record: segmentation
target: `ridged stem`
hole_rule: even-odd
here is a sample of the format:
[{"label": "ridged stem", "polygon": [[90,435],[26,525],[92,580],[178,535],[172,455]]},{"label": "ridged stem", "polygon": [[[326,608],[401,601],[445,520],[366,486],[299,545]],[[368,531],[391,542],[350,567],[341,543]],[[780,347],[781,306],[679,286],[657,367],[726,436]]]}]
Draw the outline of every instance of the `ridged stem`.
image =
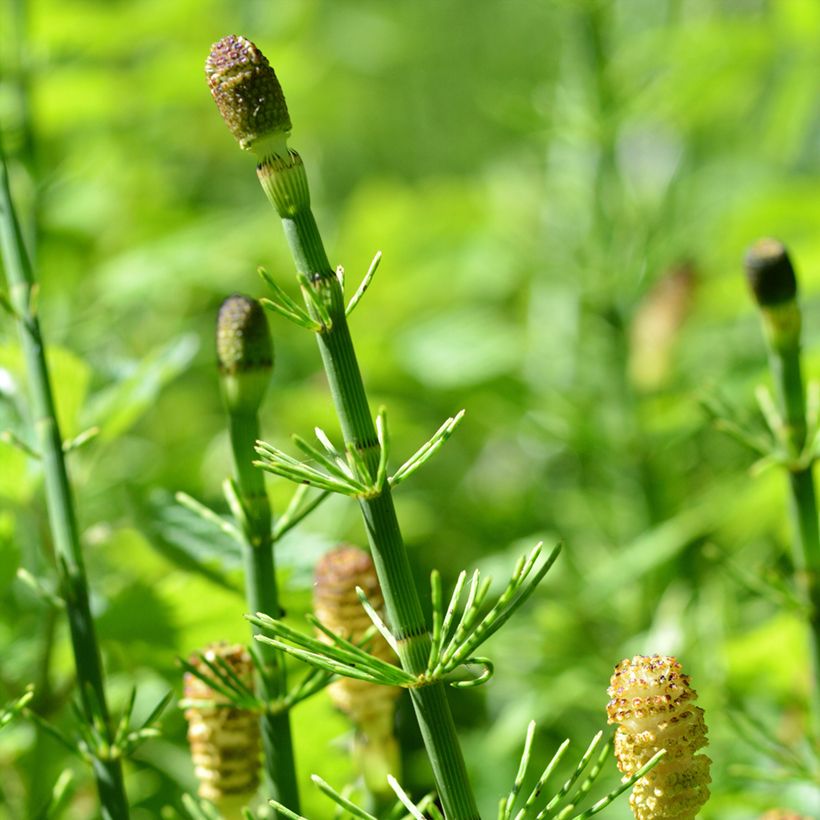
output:
[{"label": "ridged stem", "polygon": [[[270,613],[275,616],[280,612],[272,536],[272,512],[264,482],[264,474],[252,465],[255,443],[259,436],[259,421],[256,412],[229,412],[230,435],[236,473],[236,483],[247,517],[247,540],[243,546],[246,598],[250,611]],[[284,711],[265,715],[259,719],[265,758],[265,769],[272,797],[298,813],[300,805],[289,712]],[[265,668],[257,674],[257,694],[266,702],[275,701],[286,693],[286,677],[284,660],[280,651],[268,644],[258,643],[258,650]],[[256,635],[260,630],[254,625],[251,630]]]},{"label": "ridged stem", "polygon": [[37,316],[32,309],[32,292],[35,287],[34,277],[12,201],[5,158],[0,146],[0,239],[12,306],[17,316],[29,385],[34,428],[42,460],[49,521],[55,547],[61,595],[65,603],[81,701],[86,721],[101,728],[111,755],[91,757],[104,820],[122,820],[129,816],[120,759],[111,745],[114,737],[105,694],[104,675],[95,626],[90,610],[88,587],[77,523],[72,490],[66,467],[61,436],[56,416],[44,344]]},{"label": "ridged stem", "polygon": [[[305,174],[299,156],[292,153],[288,159],[272,158],[273,164],[264,163],[259,167],[260,180],[283,221],[283,226],[297,270],[306,277],[328,311],[332,325],[316,334],[334,403],[346,444],[359,450],[374,477],[379,458],[379,446],[345,313],[344,296],[339,282],[329,263],[310,205]],[[358,499],[390,623],[398,638],[402,668],[416,675],[425,670],[430,649],[430,640],[397,519],[389,485],[385,485],[378,496]],[[446,817],[450,820],[478,820],[479,815],[443,685],[438,682],[411,690],[411,697]]]},{"label": "ridged stem", "polygon": [[[790,510],[795,540],[793,554],[798,589],[809,609],[811,692],[815,739],[820,741],[820,530],[818,522],[818,510],[812,464],[794,469],[789,471]],[[769,333],[770,365],[786,428],[786,438],[794,460],[800,455],[806,443],[805,395],[801,370],[799,327],[784,344],[774,333]]]}]

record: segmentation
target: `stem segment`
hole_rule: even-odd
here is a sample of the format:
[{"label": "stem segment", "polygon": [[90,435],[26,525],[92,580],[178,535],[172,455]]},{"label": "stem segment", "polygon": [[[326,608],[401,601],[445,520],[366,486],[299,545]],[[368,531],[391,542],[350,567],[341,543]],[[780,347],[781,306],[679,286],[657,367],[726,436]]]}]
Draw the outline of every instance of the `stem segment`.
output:
[{"label": "stem segment", "polygon": [[[272,613],[276,616],[280,612],[272,538],[272,513],[264,482],[264,473],[251,465],[255,457],[254,446],[259,436],[259,422],[256,413],[229,413],[231,443],[236,470],[237,487],[247,516],[246,542],[243,547],[246,597],[250,611]],[[283,711],[261,716],[261,732],[266,763],[266,773],[274,798],[295,811],[300,811],[289,711]],[[267,702],[275,701],[286,694],[286,677],[284,660],[279,650],[265,643],[257,643],[257,650],[265,665],[256,678],[258,695]],[[260,630],[254,625],[251,630],[256,635]]]},{"label": "stem segment", "polygon": [[[258,168],[261,183],[283,221],[283,226],[298,272],[306,277],[329,315],[330,323],[317,333],[318,343],[346,445],[357,449],[375,479],[380,450],[361,375],[345,316],[344,296],[339,282],[329,263],[310,205],[307,181],[301,159],[294,151],[285,156],[271,155]],[[430,650],[430,640],[399,527],[389,485],[385,484],[377,496],[360,498],[359,503],[390,622],[398,639],[402,668],[417,676],[425,670]],[[442,682],[409,689],[446,816],[450,820],[477,820],[479,815]],[[309,298],[305,304],[315,320],[321,322]]]},{"label": "stem segment", "polygon": [[[811,685],[812,689],[813,727],[816,739],[820,739],[820,532],[818,525],[818,510],[812,462],[804,466],[791,468],[789,472],[790,511],[795,539],[793,553],[798,591],[809,608]],[[801,369],[798,325],[797,334],[793,344],[778,346],[770,343],[770,364],[786,426],[785,437],[790,446],[792,459],[798,459],[806,443],[805,399]]]},{"label": "stem segment", "polygon": [[5,158],[0,147],[0,238],[12,305],[18,322],[28,378],[35,433],[42,458],[49,520],[55,547],[60,588],[66,606],[81,702],[86,720],[102,729],[108,754],[92,749],[92,766],[98,790],[104,820],[122,820],[129,816],[121,763],[113,742],[114,735],[106,700],[102,662],[89,602],[88,586],[78,530],[73,496],[64,458],[62,440],[56,416],[44,345],[36,313],[32,309],[32,292],[35,287],[34,277],[12,201]]},{"label": "stem segment", "polygon": [[[235,468],[235,489],[242,512],[237,511],[244,534],[243,550],[246,596],[250,611],[279,614],[273,545],[271,505],[266,491],[264,474],[253,466],[255,444],[259,436],[259,410],[269,383],[273,362],[273,347],[264,310],[257,301],[242,295],[232,295],[221,304],[217,323],[216,346],[222,392],[228,414],[230,438]],[[266,784],[274,798],[298,811],[299,803],[289,714],[286,709],[265,712],[260,718],[260,730],[265,753]],[[284,657],[280,651],[267,644],[258,644],[256,656],[261,661],[255,677],[258,697],[267,704],[274,703],[286,694]]]},{"label": "stem segment", "polygon": [[789,456],[790,509],[795,539],[793,553],[796,586],[807,607],[811,641],[810,650],[812,727],[816,740],[820,740],[820,531],[818,527],[818,512],[813,473],[814,455],[806,452],[807,436],[806,402],[801,368],[800,343],[802,318],[797,299],[797,280],[786,248],[775,239],[761,239],[748,250],[745,260],[747,279],[760,309],[769,353],[769,362],[778,398],[783,427],[778,431]]}]

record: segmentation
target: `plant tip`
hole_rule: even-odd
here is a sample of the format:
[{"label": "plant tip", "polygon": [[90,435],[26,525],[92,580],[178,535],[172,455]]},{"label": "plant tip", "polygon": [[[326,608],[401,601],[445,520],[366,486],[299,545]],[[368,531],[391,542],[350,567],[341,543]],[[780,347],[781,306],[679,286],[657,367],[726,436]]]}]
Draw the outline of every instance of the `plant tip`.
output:
[{"label": "plant tip", "polygon": [[260,303],[249,297],[237,294],[225,299],[219,309],[216,332],[216,350],[223,391],[230,410],[258,410],[267,388],[273,363],[273,350],[271,337],[265,313]]},{"label": "plant tip", "polygon": [[241,36],[228,35],[213,45],[205,64],[205,72],[212,95],[223,118],[242,149],[260,153],[261,145],[275,141],[284,151],[286,138],[292,128],[284,94],[274,71],[265,57],[253,42]]},{"label": "plant tip", "polygon": [[270,333],[264,310],[256,300],[240,294],[235,294],[223,300],[218,314],[216,340],[218,364],[221,372],[232,374],[250,370],[271,369],[273,361],[273,351]]},{"label": "plant tip", "polygon": [[762,238],[756,242],[747,250],[744,260],[747,279],[754,296],[759,305],[764,308],[792,301],[797,294],[797,284],[794,270],[786,248],[780,241],[772,238]]}]

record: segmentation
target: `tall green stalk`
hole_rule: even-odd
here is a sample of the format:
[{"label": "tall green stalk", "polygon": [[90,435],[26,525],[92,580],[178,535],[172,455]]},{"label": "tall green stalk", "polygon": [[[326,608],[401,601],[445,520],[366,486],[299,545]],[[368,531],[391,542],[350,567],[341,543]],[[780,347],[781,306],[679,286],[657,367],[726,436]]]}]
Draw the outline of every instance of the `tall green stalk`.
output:
[{"label": "tall green stalk", "polygon": [[18,323],[28,378],[34,429],[43,466],[49,521],[55,548],[61,594],[66,606],[81,702],[85,718],[102,736],[104,746],[90,750],[92,766],[99,794],[103,819],[122,820],[129,816],[120,757],[113,745],[114,736],[106,700],[103,668],[93,619],[90,611],[88,585],[78,530],[72,490],[65,463],[62,440],[56,416],[43,339],[33,301],[36,284],[12,201],[5,158],[0,146],[0,240],[9,290],[10,307]]},{"label": "tall green stalk", "polygon": [[769,361],[783,425],[781,437],[787,451],[790,495],[790,510],[794,534],[793,558],[798,590],[809,611],[813,717],[816,736],[820,740],[820,530],[818,522],[818,510],[813,473],[814,455],[806,453],[807,437],[806,404],[800,357],[801,314],[797,299],[797,280],[786,249],[777,240],[765,239],[755,244],[747,253],[746,264],[748,280],[761,312],[769,354]]},{"label": "tall green stalk", "polygon": [[[298,271],[309,278],[315,291],[327,309],[331,326],[316,335],[345,442],[361,454],[372,475],[376,475],[379,459],[379,445],[345,315],[345,308],[340,283],[330,267],[308,201],[291,216],[277,206]],[[385,484],[380,493],[373,498],[359,498],[359,504],[390,621],[399,639],[401,667],[416,676],[425,670],[430,651],[430,640],[399,526],[389,485]],[[443,686],[441,682],[409,690],[447,817],[456,820],[473,820],[478,814]],[[292,179],[296,184],[286,188],[291,194],[306,188],[301,160],[293,154],[279,182]],[[264,164],[260,171],[264,183]],[[283,202],[271,197],[274,204]]]},{"label": "tall green stalk", "polygon": [[[316,322],[319,347],[346,445],[358,454],[375,477],[381,451],[348,327],[342,287],[328,260],[311,208],[307,178],[300,156],[287,148],[286,138],[291,126],[285,100],[275,74],[262,54],[245,38],[230,36],[215,45],[206,65],[210,88],[224,119],[242,147],[253,150],[261,160],[257,169],[263,188],[280,216],[297,271],[304,277],[327,316],[320,316],[312,299],[306,297],[307,309]],[[397,638],[402,669],[419,676],[427,666],[431,644],[397,519],[389,485],[386,481],[379,492],[358,498],[390,623]],[[476,820],[479,815],[442,682],[410,688],[411,697],[447,820]]]},{"label": "tall green stalk", "polygon": [[[275,569],[271,505],[266,491],[263,473],[252,465],[260,429],[258,412],[268,384],[272,367],[272,346],[266,318],[258,302],[243,296],[231,296],[221,305],[217,328],[217,354],[224,398],[228,413],[230,437],[235,469],[235,485],[243,512],[245,539],[243,546],[246,598],[251,612],[280,613]],[[261,715],[260,725],[271,796],[296,811],[300,810],[289,712],[284,710]],[[268,644],[258,644],[258,653],[264,665],[257,673],[257,695],[266,703],[274,702],[286,694],[285,664],[281,652]],[[255,625],[252,633],[257,634],[259,630]]]}]

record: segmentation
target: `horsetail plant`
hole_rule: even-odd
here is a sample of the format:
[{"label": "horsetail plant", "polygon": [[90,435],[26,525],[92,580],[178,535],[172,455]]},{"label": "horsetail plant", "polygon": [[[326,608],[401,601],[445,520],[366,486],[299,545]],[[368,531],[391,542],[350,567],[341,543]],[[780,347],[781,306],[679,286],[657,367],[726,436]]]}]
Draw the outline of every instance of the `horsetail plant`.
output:
[{"label": "horsetail plant", "polygon": [[10,189],[5,156],[0,146],[0,243],[10,295],[0,303],[18,324],[28,378],[34,431],[37,443],[37,454],[42,462],[50,527],[55,547],[60,596],[65,604],[76,671],[81,706],[82,754],[90,761],[98,791],[102,815],[105,820],[122,820],[129,816],[122,769],[122,750],[117,743],[119,733],[113,724],[107,703],[103,666],[89,600],[89,590],[77,521],[74,498],[65,460],[64,445],[57,420],[44,342],[36,309],[37,285],[15,211]]},{"label": "horsetail plant", "polygon": [[[376,630],[400,659],[397,666],[349,639],[343,629],[335,631],[311,615],[307,619],[322,637],[312,637],[261,611],[247,617],[265,633],[257,638],[325,671],[359,681],[408,688],[432,770],[446,820],[478,820],[479,814],[443,686],[466,687],[484,684],[494,674],[492,661],[475,653],[529,597],[557,558],[560,545],[544,556],[540,543],[517,563],[511,579],[494,604],[489,604],[490,579],[462,572],[446,605],[438,572],[431,575],[432,631],[427,629],[392,499],[392,489],[419,469],[441,448],[463,418],[463,411],[446,421],[400,468],[390,474],[390,442],[386,413],[382,408],[373,420],[347,322],[371,282],[381,257],[378,253],[358,289],[345,305],[343,268],[332,270],[310,206],[309,186],[301,156],[287,145],[291,124],[284,96],[272,67],[254,44],[242,37],[227,36],[214,45],[206,62],[206,74],[215,102],[241,148],[254,152],[261,186],[280,217],[295,265],[304,308],[291,299],[266,272],[260,271],[273,290],[273,299],[260,300],[266,308],[315,333],[345,443],[338,448],[322,429],[315,429],[316,443],[294,436],[294,443],[309,461],[304,461],[266,443],[257,441],[258,467],[292,481],[355,498],[362,515],[386,611],[386,623],[364,590],[358,589],[359,600]],[[573,814],[576,804],[585,798],[604,761],[602,753],[580,786],[572,790],[595,753],[599,736],[585,753],[574,774],[543,807],[537,808],[534,802],[545,794],[541,788],[515,818],[587,817],[600,811],[627,787],[627,783],[579,815]],[[443,817],[436,804],[429,797],[415,804],[392,776],[388,780],[399,801],[398,808],[416,820]],[[356,818],[375,819],[314,775],[314,782],[332,801]],[[517,779],[512,793],[502,801],[502,820],[509,819],[522,783]],[[285,817],[301,819],[297,812],[277,801],[270,802]],[[635,774],[635,780],[660,760],[660,752]],[[532,727],[521,766],[528,766]]]},{"label": "horsetail plant", "polygon": [[778,240],[766,238],[758,241],[746,253],[745,264],[748,283],[759,308],[769,353],[769,363],[777,398],[776,406],[765,392],[761,394],[761,405],[776,444],[772,459],[782,464],[788,472],[790,493],[790,509],[794,535],[793,558],[797,591],[808,614],[812,679],[813,727],[816,741],[820,741],[820,536],[813,467],[820,451],[820,399],[814,390],[808,413],[801,365],[801,312],[797,299],[798,291],[796,275],[786,248]]},{"label": "horsetail plant", "polygon": [[751,592],[766,598],[776,607],[788,610],[807,622],[809,637],[809,664],[808,743],[797,747],[782,740],[774,728],[765,724],[750,707],[727,713],[739,737],[766,757],[769,764],[764,772],[749,768],[748,776],[774,780],[791,779],[817,785],[820,733],[820,538],[813,466],[820,453],[820,387],[814,382],[804,386],[801,357],[801,312],[798,300],[798,281],[786,247],[777,239],[765,238],[754,243],[745,254],[744,264],[747,282],[761,315],[775,395],[765,385],[758,386],[756,397],[766,429],[762,432],[750,428],[727,402],[712,395],[703,403],[718,427],[754,453],[758,459],[752,468],[753,475],[776,465],[786,472],[789,480],[789,510],[793,534],[793,580],[773,583],[735,564],[728,556],[721,556],[723,566],[733,580]]},{"label": "horsetail plant", "polygon": [[[269,384],[273,362],[273,346],[265,314],[258,302],[244,295],[233,295],[224,300],[218,313],[216,333],[216,355],[222,393],[228,416],[235,477],[224,482],[224,493],[234,520],[230,521],[185,493],[177,493],[177,501],[223,535],[227,535],[239,545],[244,561],[246,599],[251,610],[280,612],[273,544],[312,512],[327,496],[326,490],[308,498],[309,486],[298,487],[284,513],[274,520],[262,473],[253,466],[254,448],[260,430],[259,411]],[[186,671],[186,681],[197,680],[209,691],[217,693],[222,704],[256,715],[260,725],[265,764],[266,790],[297,807],[299,802],[289,710],[325,687],[333,675],[315,668],[289,689],[281,651],[270,645],[254,644],[249,657],[256,668],[255,685],[238,676],[219,652],[201,652],[179,662]],[[205,799],[219,798],[220,794],[209,795],[206,788],[199,793]],[[193,814],[210,809],[191,803]],[[185,696],[183,707],[190,706],[191,697]],[[252,624],[252,635],[258,631]]]},{"label": "horsetail plant", "polygon": [[[244,558],[246,597],[251,611],[279,612],[272,532],[272,515],[263,474],[253,466],[255,441],[260,437],[259,409],[268,387],[273,364],[273,348],[266,317],[258,302],[243,295],[234,295],[224,301],[219,309],[216,344],[221,386],[229,421],[230,438],[236,478],[229,488],[244,536],[242,546]],[[260,719],[267,771],[272,795],[295,807],[299,804],[289,711],[284,710],[276,712],[264,711]],[[282,653],[268,645],[260,645],[259,650],[260,665],[257,674],[257,692],[260,698],[269,702],[277,700],[287,689]]]},{"label": "horsetail plant", "polygon": [[[206,63],[206,75],[214,98],[225,121],[243,149],[252,150],[259,160],[258,175],[263,188],[280,216],[295,261],[307,312],[288,302],[277,302],[278,311],[315,331],[344,436],[346,457],[309,450],[329,472],[308,469],[319,479],[312,483],[300,463],[261,451],[264,466],[287,476],[358,497],[389,618],[397,633],[397,650],[405,675],[413,680],[424,671],[430,656],[430,642],[386,478],[385,424],[379,437],[372,419],[346,319],[346,310],[340,279],[330,266],[311,208],[307,179],[301,157],[286,146],[291,124],[282,89],[268,61],[250,41],[230,35],[214,45]],[[454,820],[475,820],[479,815],[441,680],[424,685],[411,687],[411,696],[446,815]]]}]

